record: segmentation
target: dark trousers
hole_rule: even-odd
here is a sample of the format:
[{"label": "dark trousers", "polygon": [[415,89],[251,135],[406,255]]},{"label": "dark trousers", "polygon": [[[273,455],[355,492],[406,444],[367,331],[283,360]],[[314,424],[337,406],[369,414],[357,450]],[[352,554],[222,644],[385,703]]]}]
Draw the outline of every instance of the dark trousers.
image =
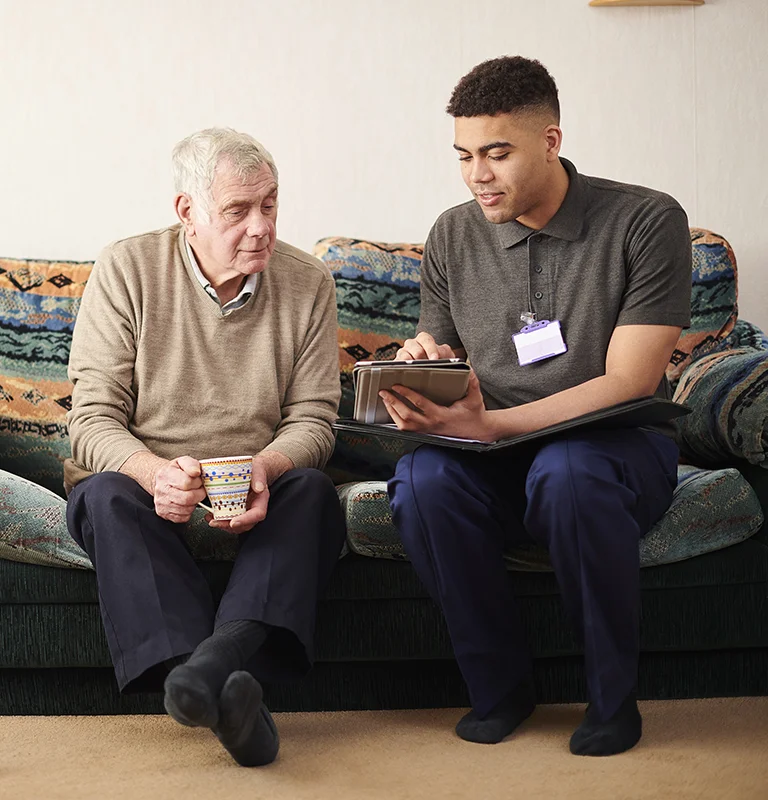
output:
[{"label": "dark trousers", "polygon": [[184,526],[157,517],[152,497],[132,479],[115,471],[97,474],[77,485],[69,497],[66,517],[71,535],[88,554],[96,570],[102,618],[120,690],[156,689],[162,670],[154,669],[168,658],[192,652],[220,624],[234,620],[256,620],[275,627],[247,668],[260,680],[300,677],[311,667],[317,600],[338,558],[345,538],[345,523],[334,486],[327,476],[315,469],[291,469],[271,485],[267,517],[248,533],[241,534],[238,552],[228,584],[217,612],[207,583],[180,536]]},{"label": "dark trousers", "polygon": [[537,447],[484,454],[423,445],[400,460],[388,487],[393,515],[407,552],[425,586],[444,612],[458,664],[468,687],[473,708],[482,715],[491,710],[533,668],[502,555],[506,547],[531,541],[547,546],[565,604],[583,645],[589,697],[603,719],[609,718],[636,684],[639,647],[639,541],[669,507],[676,482],[677,447],[668,437],[639,429],[576,433]]}]

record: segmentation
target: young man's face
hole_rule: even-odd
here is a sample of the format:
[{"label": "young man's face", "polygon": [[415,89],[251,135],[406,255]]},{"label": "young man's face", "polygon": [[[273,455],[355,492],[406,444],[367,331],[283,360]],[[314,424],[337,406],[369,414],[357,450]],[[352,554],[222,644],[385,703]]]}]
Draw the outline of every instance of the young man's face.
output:
[{"label": "young man's face", "polygon": [[517,219],[526,224],[535,223],[537,213],[550,199],[552,187],[552,165],[557,162],[561,137],[560,129],[541,114],[518,113],[492,116],[460,117],[455,118],[455,149],[458,153],[463,179],[489,222],[502,223]]}]

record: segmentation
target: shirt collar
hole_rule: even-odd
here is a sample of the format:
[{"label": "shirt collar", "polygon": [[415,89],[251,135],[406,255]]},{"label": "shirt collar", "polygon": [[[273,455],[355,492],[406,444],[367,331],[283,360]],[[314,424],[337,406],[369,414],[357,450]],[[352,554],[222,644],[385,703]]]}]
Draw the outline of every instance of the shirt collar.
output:
[{"label": "shirt collar", "polygon": [[576,241],[582,232],[586,209],[585,192],[583,180],[572,163],[565,158],[559,159],[569,176],[569,185],[565,198],[556,213],[543,229],[536,231],[514,220],[498,226],[498,236],[501,247],[506,249],[519,243],[533,233],[539,233],[570,241]]},{"label": "shirt collar", "polygon": [[[220,301],[214,287],[201,271],[193,250],[189,242],[185,236],[185,242],[191,267],[196,278],[205,291],[220,305]],[[248,276],[241,290],[238,295],[222,307],[222,311],[242,305],[255,291],[258,282],[259,274],[256,273]]]}]

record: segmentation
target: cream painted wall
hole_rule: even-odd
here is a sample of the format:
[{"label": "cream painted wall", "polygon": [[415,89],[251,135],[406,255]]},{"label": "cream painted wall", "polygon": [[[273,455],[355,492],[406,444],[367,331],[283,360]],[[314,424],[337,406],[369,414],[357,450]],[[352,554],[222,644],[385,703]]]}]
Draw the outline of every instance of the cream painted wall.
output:
[{"label": "cream painted wall", "polygon": [[590,8],[585,0],[277,0],[119,0],[0,1],[0,255],[72,259],[92,259],[106,242],[172,222],[169,152],[179,138],[204,126],[227,125],[252,133],[273,151],[281,171],[280,237],[308,250],[320,236],[338,235],[421,242],[438,213],[467,198],[451,148],[453,127],[443,111],[454,83],[477,62],[508,52],[539,58],[553,73],[560,88],[565,136],[564,152],[583,172],[654,186],[678,197],[693,224],[713,228],[730,239],[740,263],[742,315],[768,329],[768,177],[762,139],[768,123],[764,86],[768,83],[768,3],[763,0],[711,0],[697,8]]}]

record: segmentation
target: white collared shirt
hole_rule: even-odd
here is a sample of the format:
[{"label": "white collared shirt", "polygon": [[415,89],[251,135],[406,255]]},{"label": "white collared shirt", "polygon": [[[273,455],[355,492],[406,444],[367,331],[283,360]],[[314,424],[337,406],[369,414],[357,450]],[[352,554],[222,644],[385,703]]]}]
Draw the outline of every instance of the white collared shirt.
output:
[{"label": "white collared shirt", "polygon": [[192,269],[198,281],[206,292],[220,307],[222,316],[225,316],[244,305],[255,292],[258,284],[259,274],[257,273],[248,276],[241,290],[237,296],[222,306],[215,289],[200,269],[193,250],[188,240],[185,239],[187,251]]}]

